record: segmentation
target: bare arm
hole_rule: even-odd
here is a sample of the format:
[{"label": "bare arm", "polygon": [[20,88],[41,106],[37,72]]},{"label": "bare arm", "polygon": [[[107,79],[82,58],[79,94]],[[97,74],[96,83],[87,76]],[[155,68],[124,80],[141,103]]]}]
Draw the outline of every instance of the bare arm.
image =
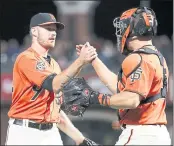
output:
[{"label": "bare arm", "polygon": [[55,76],[52,83],[53,90],[56,94],[58,90],[61,89],[64,84],[72,77],[73,77],[79,72],[83,65],[83,63],[79,58],[77,59],[65,70],[61,73]]},{"label": "bare arm", "polygon": [[[107,87],[113,94],[117,93],[117,75],[108,69],[104,63],[97,57],[96,56],[95,60],[92,61],[92,65],[100,79]],[[80,55],[81,49],[84,46],[80,44],[81,45],[76,45],[77,55]],[[95,49],[94,46],[93,49]]]},{"label": "bare arm", "polygon": [[92,65],[100,79],[108,88],[113,94],[117,93],[117,86],[116,88],[117,82],[117,75],[108,69],[104,63],[97,57],[96,58],[92,63]]},{"label": "bare arm", "polygon": [[66,134],[73,139],[76,143],[76,145],[78,145],[83,142],[83,141],[85,138],[83,135],[72,123],[63,111],[60,111],[60,116],[61,120],[60,123],[57,123],[57,127]]},{"label": "bare arm", "polygon": [[114,94],[116,95],[111,96],[110,100],[110,104],[109,106],[115,109],[133,109],[137,107],[140,103],[141,99],[141,96],[139,94],[127,91],[125,91],[118,94]]},{"label": "bare arm", "polygon": [[138,94],[134,92],[125,91],[121,92],[117,94],[111,95],[113,96],[109,95],[96,92],[92,92],[94,93],[92,94],[90,100],[90,104],[98,104],[111,107],[111,108],[116,109],[133,109],[137,107],[139,105],[142,98],[143,97]]},{"label": "bare arm", "polygon": [[52,87],[54,92],[57,93],[69,79],[77,75],[80,71],[83,65],[87,64],[93,60],[95,57],[96,59],[97,54],[94,48],[90,47],[91,46],[84,45],[82,48],[78,58],[65,70],[61,73],[55,76],[52,82]]},{"label": "bare arm", "polygon": [[80,73],[83,67],[82,66],[76,74],[75,77],[79,76]]}]

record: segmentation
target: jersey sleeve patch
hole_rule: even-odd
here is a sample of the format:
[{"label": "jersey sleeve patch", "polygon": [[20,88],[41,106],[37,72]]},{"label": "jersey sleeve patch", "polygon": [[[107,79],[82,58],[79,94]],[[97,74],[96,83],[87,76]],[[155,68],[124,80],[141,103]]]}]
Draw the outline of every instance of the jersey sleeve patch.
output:
[{"label": "jersey sleeve patch", "polygon": [[44,62],[40,60],[38,62],[37,60],[36,66],[36,70],[43,71],[46,69],[46,65],[45,62]]},{"label": "jersey sleeve patch", "polygon": [[135,80],[139,80],[141,77],[143,71],[141,67],[138,68],[129,76],[131,80],[131,82],[134,82]]}]

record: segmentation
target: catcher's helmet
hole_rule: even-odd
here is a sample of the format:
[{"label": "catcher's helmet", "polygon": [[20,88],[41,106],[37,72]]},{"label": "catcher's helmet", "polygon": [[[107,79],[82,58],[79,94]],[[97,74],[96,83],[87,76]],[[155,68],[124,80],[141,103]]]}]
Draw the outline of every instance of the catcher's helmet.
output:
[{"label": "catcher's helmet", "polygon": [[157,23],[156,16],[153,10],[149,8],[145,7],[139,7],[137,8],[133,8],[126,11],[122,13],[121,17],[118,17],[114,19],[113,24],[115,28],[116,26],[116,33],[118,49],[120,50],[120,52],[124,54],[125,48],[126,39],[129,37],[138,36],[152,36],[156,35],[157,31]]}]

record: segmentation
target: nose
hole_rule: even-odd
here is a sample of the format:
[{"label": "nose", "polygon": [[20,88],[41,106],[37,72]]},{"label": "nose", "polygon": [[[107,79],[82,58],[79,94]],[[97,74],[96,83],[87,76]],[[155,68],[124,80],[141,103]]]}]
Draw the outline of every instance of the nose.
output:
[{"label": "nose", "polygon": [[54,31],[51,36],[52,37],[56,37],[57,33]]}]

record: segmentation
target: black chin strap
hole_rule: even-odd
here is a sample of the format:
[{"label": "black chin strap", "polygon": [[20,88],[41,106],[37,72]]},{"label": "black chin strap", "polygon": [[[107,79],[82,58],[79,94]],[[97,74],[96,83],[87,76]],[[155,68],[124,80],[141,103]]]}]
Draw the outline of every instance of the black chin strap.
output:
[{"label": "black chin strap", "polygon": [[[125,43],[125,47],[122,54],[126,56],[127,56],[135,51],[132,50],[128,50],[128,48]],[[142,48],[150,46],[154,46],[152,45],[148,44],[150,45],[145,45],[141,47]],[[140,49],[141,48],[139,48],[139,49]]]},{"label": "black chin strap", "polygon": [[131,50],[128,50],[127,47],[125,47],[122,54],[126,56],[127,56],[134,51]]}]

